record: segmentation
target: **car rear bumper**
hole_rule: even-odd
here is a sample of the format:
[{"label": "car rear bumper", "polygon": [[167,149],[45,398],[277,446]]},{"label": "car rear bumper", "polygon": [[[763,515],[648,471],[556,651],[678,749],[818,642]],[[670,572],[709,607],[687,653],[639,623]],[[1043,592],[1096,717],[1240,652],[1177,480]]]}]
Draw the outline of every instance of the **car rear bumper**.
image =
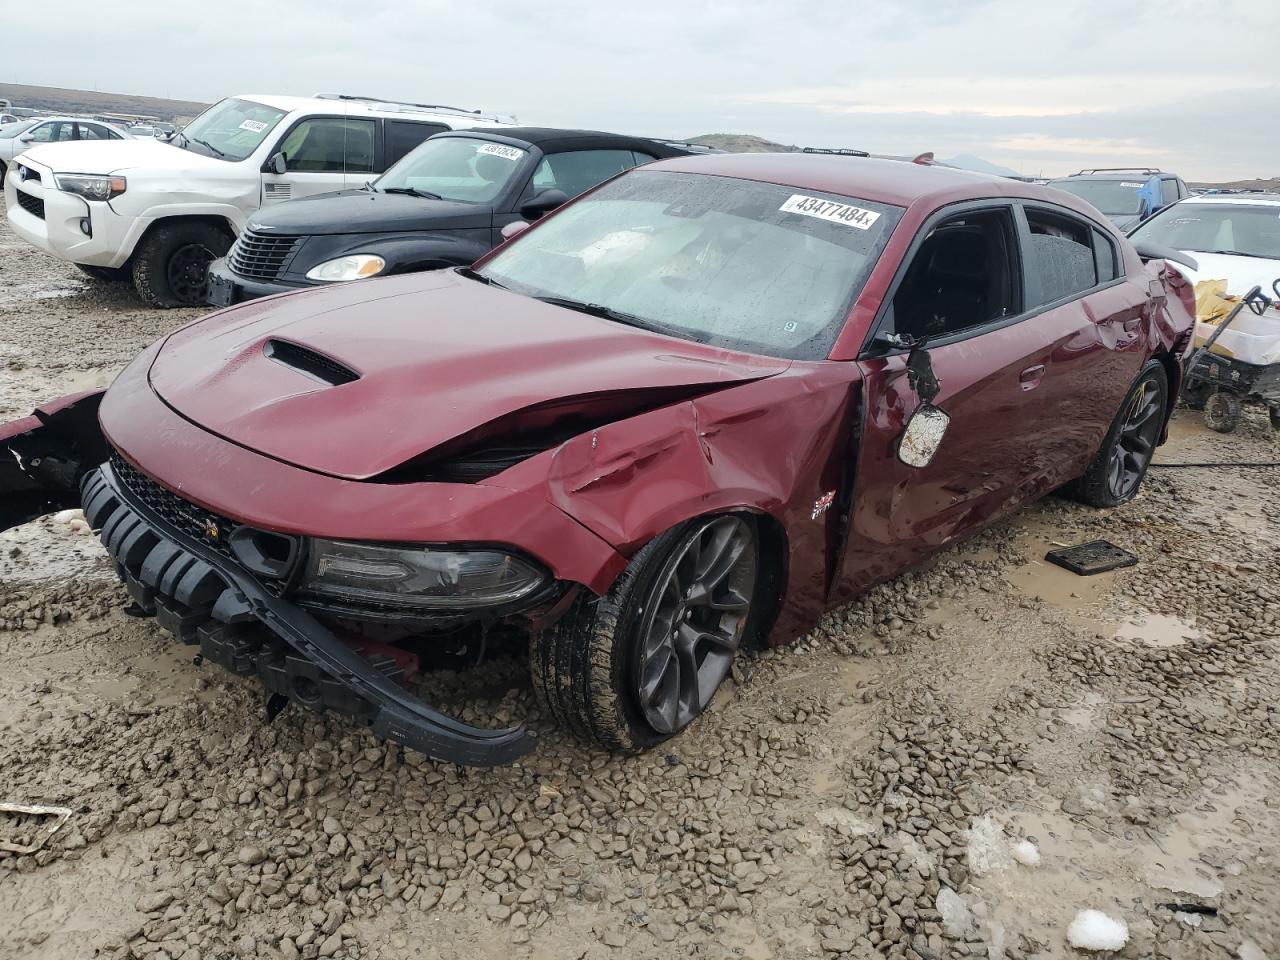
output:
[{"label": "car rear bumper", "polygon": [[[128,261],[137,238],[149,222],[140,218],[123,217],[114,212],[108,203],[90,200],[56,189],[53,171],[23,159],[11,163],[4,185],[6,215],[15,233],[25,241],[57,258],[81,264],[105,267],[119,267]],[[19,167],[27,168],[33,173],[25,178],[19,176]]]},{"label": "car rear bumper", "polygon": [[365,720],[376,735],[437,759],[472,766],[492,766],[511,762],[532,750],[534,738],[521,726],[493,731],[467,725],[424,704],[396,682],[402,665],[391,656],[363,656],[312,615],[278,595],[232,560],[174,527],[129,491],[108,462],[86,474],[80,488],[86,519],[100,535],[134,602],[185,643],[199,646],[203,656],[240,675],[257,675],[267,688],[314,712],[330,709]]}]

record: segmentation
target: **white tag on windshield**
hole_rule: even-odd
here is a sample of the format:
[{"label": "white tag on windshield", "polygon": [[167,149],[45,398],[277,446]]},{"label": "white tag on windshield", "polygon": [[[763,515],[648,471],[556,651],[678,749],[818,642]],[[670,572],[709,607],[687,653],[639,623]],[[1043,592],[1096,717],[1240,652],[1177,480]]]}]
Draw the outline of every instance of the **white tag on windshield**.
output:
[{"label": "white tag on windshield", "polygon": [[1140,188],[1144,185],[1142,183],[1134,182],[1121,182],[1120,185],[1121,187],[1132,188]]},{"label": "white tag on windshield", "polygon": [[850,204],[841,203],[810,196],[796,194],[791,196],[779,209],[783,212],[801,214],[865,230],[874,224],[880,217],[879,213],[863,209]]},{"label": "white tag on windshield", "polygon": [[263,131],[267,126],[267,123],[250,119],[245,119],[239,126],[240,129],[255,133]]},{"label": "white tag on windshield", "polygon": [[477,151],[478,154],[495,156],[512,161],[519,161],[523,156],[525,151],[519,148],[498,144],[482,144]]}]

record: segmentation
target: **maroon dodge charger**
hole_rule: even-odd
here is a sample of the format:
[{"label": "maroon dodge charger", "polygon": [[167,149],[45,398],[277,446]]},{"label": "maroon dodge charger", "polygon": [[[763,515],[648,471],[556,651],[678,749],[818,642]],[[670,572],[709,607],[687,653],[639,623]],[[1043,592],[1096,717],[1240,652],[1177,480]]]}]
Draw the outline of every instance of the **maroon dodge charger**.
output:
[{"label": "maroon dodge charger", "polygon": [[512,761],[533,746],[525,728],[484,729],[459,722],[417,699],[410,680],[433,651],[482,642],[496,628],[528,639],[534,686],[548,714],[583,739],[610,748],[645,748],[673,736],[701,714],[744,646],[787,642],[813,625],[823,610],[913,566],[1034,498],[1063,486],[1093,506],[1112,507],[1134,498],[1164,432],[1187,358],[1195,304],[1170,250],[1137,249],[1092,207],[1065,193],[1004,179],[890,160],[820,155],[708,155],[658,162],[616,177],[513,238],[471,267],[364,281],[237,305],[184,326],[143,351],[108,390],[59,399],[0,430],[0,527],[79,503],[112,557],[134,606],[229,671],[259,677],[276,702],[352,714],[379,735],[441,759],[480,765]]}]

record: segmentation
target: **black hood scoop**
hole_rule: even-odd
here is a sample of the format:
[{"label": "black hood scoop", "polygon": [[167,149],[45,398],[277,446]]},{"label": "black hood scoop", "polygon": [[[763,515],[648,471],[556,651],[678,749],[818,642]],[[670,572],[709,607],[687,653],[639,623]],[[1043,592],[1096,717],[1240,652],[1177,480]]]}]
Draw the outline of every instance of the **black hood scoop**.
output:
[{"label": "black hood scoop", "polygon": [[292,369],[310,378],[331,386],[337,386],[360,380],[360,374],[330,357],[304,346],[285,340],[273,338],[266,341],[263,346],[264,355],[275,362]]}]

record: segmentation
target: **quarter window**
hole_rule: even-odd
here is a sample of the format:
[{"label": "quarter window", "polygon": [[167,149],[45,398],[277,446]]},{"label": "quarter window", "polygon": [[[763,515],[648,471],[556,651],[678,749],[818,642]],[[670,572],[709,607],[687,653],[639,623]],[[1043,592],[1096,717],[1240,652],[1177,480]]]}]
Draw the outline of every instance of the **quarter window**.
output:
[{"label": "quarter window", "polygon": [[534,174],[533,185],[535,192],[551,189],[558,189],[573,198],[616,174],[635,166],[640,155],[628,150],[583,150],[552,154],[544,157]]},{"label": "quarter window", "polygon": [[1021,286],[1018,280],[1013,223],[1009,209],[977,211],[949,218],[931,229],[913,257],[892,300],[893,328],[898,334],[938,339],[1021,313]]},{"label": "quarter window", "polygon": [[1039,283],[1040,297],[1037,306],[1063,299],[1095,287],[1099,283],[1098,268],[1095,258],[1091,228],[1071,217],[1029,208],[1026,212],[1030,234],[1029,268],[1034,270]]},{"label": "quarter window", "polygon": [[1093,233],[1093,241],[1098,279],[1098,283],[1106,283],[1115,279],[1120,275],[1117,263],[1117,255],[1115,245],[1103,232],[1095,229]]},{"label": "quarter window", "polygon": [[303,121],[288,134],[280,146],[286,157],[286,170],[299,172],[336,172],[361,173],[373,171],[374,142],[374,121],[337,118],[318,118]]}]

